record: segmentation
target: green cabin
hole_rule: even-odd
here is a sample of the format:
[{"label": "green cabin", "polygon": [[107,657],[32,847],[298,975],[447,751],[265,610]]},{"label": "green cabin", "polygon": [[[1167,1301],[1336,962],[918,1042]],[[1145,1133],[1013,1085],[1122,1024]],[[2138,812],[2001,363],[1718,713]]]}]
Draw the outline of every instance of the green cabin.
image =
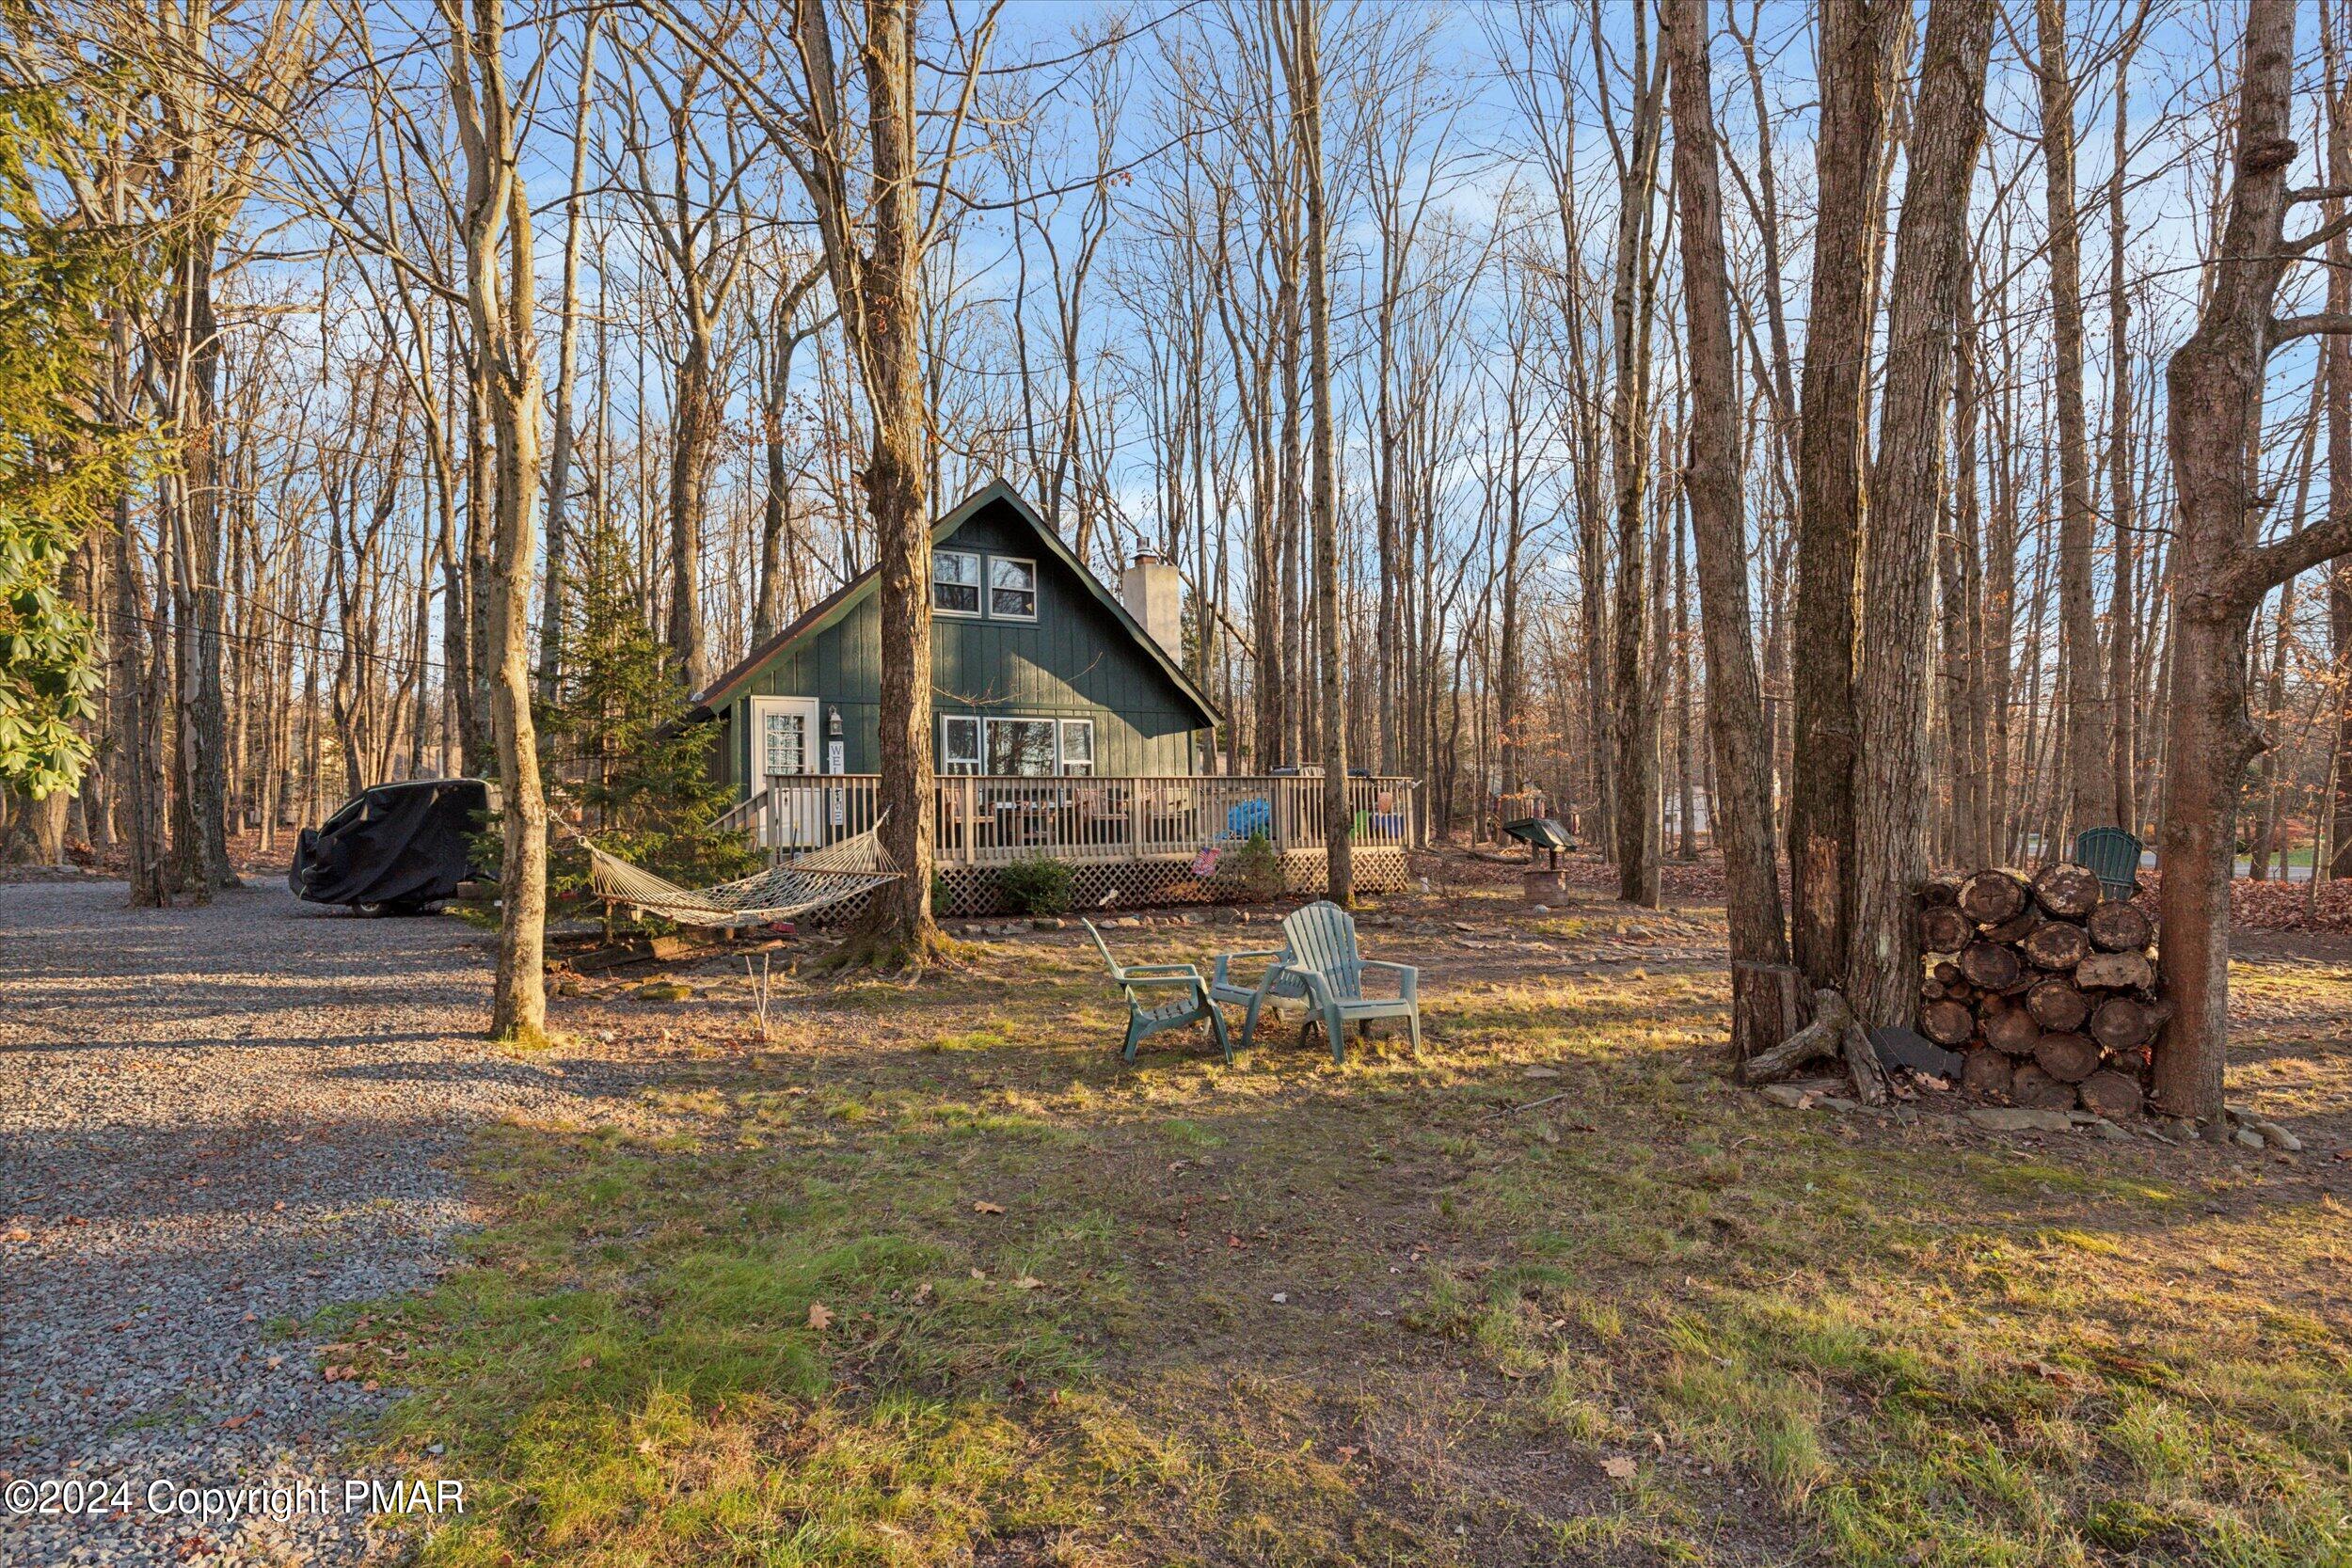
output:
[{"label": "green cabin", "polygon": [[[1144,555],[1123,574],[1120,594],[1105,587],[1009,485],[997,481],[946,514],[933,529],[933,763],[939,775],[1161,777],[1195,775],[1219,716],[1179,663],[1182,580],[1172,562]],[[880,643],[878,571],[869,570],[815,606],[694,697],[694,716],[723,725],[722,764],[739,799],[750,799],[778,776],[877,772]]]}]

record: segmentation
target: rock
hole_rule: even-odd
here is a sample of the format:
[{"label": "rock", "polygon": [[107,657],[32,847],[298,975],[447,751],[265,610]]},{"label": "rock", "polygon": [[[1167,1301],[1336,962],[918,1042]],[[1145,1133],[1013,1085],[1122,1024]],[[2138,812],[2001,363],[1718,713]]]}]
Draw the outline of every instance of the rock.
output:
[{"label": "rock", "polygon": [[1140,928],[1143,923],[1140,918],[1134,916],[1123,916],[1111,919],[1104,923],[1111,928],[1131,929]]},{"label": "rock", "polygon": [[2301,1152],[2302,1145],[2298,1137],[2276,1122],[2262,1117],[2242,1116],[2238,1118],[2242,1128],[2252,1129],[2269,1148],[2291,1153]]},{"label": "rock", "polygon": [[1066,928],[1068,923],[1060,917],[1047,916],[1034,918],[1030,923],[1030,927],[1035,930],[1047,931],[1058,931]]},{"label": "rock", "polygon": [[2117,1123],[2105,1117],[2099,1117],[2092,1124],[2092,1130],[2103,1139],[2113,1142],[2132,1142],[2131,1134]]},{"label": "rock", "polygon": [[637,1000],[651,1002],[680,1002],[691,999],[693,995],[692,988],[683,983],[673,981],[655,981],[640,986],[631,993]]},{"label": "rock", "polygon": [[1775,1084],[1764,1086],[1760,1092],[1767,1101],[1786,1108],[1804,1109],[1810,1101],[1810,1097],[1797,1085],[1785,1084]]},{"label": "rock", "polygon": [[2068,1112],[2047,1108],[1972,1106],[1963,1113],[1973,1124],[1983,1130],[2000,1132],[2063,1132],[2073,1130],[2074,1122]]},{"label": "rock", "polygon": [[1549,906],[1541,903],[1531,906],[1530,912],[1536,915],[1548,915],[1550,911]]},{"label": "rock", "polygon": [[2241,1126],[2233,1132],[2232,1139],[2235,1144],[2249,1148],[2259,1149],[2265,1146],[2264,1136],[2250,1127]]}]

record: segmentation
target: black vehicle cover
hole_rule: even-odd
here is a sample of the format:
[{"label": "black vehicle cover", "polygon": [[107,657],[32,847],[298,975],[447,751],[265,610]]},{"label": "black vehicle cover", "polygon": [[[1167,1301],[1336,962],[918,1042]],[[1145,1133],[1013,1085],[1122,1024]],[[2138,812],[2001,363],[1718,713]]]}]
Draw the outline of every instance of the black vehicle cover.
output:
[{"label": "black vehicle cover", "polygon": [[451,779],[379,784],[347,800],[323,826],[301,832],[288,880],[293,893],[306,900],[326,904],[416,905],[451,898],[471,872],[469,836],[487,809],[487,789],[480,779]]}]

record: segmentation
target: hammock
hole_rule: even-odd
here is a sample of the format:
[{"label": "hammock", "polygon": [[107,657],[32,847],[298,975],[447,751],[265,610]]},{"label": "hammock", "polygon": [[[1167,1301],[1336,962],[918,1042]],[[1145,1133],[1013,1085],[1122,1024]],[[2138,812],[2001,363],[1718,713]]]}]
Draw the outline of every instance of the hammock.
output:
[{"label": "hammock", "polygon": [[784,864],[744,879],[702,889],[685,889],[582,841],[591,858],[590,881],[596,895],[609,903],[631,905],[684,925],[708,927],[763,924],[841,904],[898,879],[902,874],[878,839],[876,827]]}]

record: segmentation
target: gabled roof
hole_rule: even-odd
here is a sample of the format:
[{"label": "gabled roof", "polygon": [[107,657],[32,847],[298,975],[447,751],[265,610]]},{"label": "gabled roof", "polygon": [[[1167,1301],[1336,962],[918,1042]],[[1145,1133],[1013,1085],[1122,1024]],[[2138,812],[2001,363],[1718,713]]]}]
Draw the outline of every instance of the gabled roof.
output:
[{"label": "gabled roof", "polygon": [[[1172,683],[1199,709],[1209,726],[1220,720],[1215,705],[1177,663],[1008,482],[996,479],[935,521],[930,537],[935,547],[993,503],[1003,502],[1029,528],[1046,553],[1066,566]],[[706,717],[731,701],[760,668],[791,644],[838,623],[878,588],[879,568],[870,568],[807,610],[801,617],[767,640],[691,700],[690,718]]]}]

